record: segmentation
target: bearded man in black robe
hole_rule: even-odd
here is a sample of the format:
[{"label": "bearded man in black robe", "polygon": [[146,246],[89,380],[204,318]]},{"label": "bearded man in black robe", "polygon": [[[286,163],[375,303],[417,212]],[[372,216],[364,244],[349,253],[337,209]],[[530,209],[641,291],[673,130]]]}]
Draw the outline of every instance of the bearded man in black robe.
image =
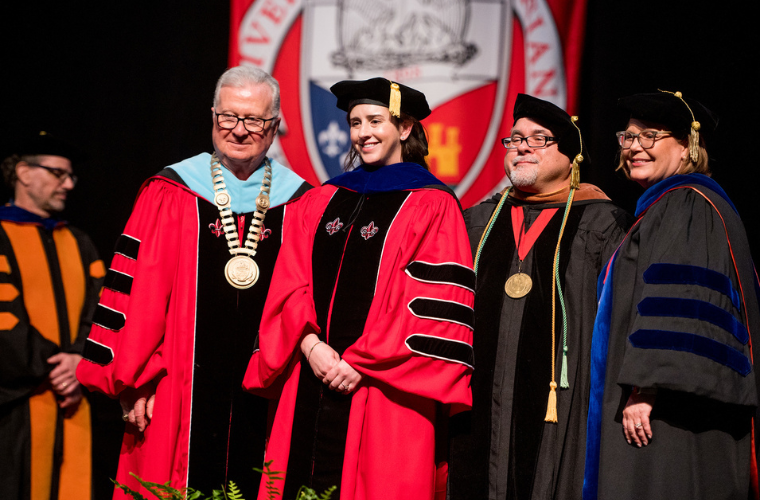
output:
[{"label": "bearded man in black robe", "polygon": [[596,287],[599,274],[630,226],[630,217],[593,184],[579,184],[579,166],[583,159],[583,143],[574,118],[554,104],[520,93],[514,107],[514,123],[510,136],[501,140],[507,150],[504,167],[513,186],[464,213],[477,273],[474,340],[475,368],[472,381],[473,409],[452,421],[449,493],[450,499],[579,499],[582,494],[588,401],[591,340],[597,306]]}]

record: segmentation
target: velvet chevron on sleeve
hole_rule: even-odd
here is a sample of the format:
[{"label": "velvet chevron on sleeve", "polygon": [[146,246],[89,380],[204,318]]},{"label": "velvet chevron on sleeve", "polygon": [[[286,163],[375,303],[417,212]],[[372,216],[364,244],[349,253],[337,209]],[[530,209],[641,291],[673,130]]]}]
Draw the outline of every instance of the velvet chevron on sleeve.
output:
[{"label": "velvet chevron on sleeve", "polygon": [[89,238],[82,232],[59,221],[40,218],[13,205],[0,207],[0,450],[0,482],[5,496],[16,499],[57,498],[64,500],[90,497],[92,466],[89,402],[84,398],[70,414],[58,407],[58,401],[48,381],[48,375],[53,367],[46,359],[59,352],[81,353],[90,328],[91,320],[104,274],[104,268]]},{"label": "velvet chevron on sleeve", "polygon": [[[651,187],[639,201],[636,223],[616,254],[603,286],[600,313],[594,332],[595,366],[600,375],[592,380],[592,410],[589,417],[589,447],[587,451],[585,499],[636,498],[671,499],[748,498],[756,453],[752,448],[752,420],[759,402],[752,339],[760,329],[756,274],[741,220],[730,200],[717,183],[699,174],[673,176]],[[653,438],[642,450],[627,444],[620,433],[621,412],[634,386],[657,393],[651,416]]]},{"label": "velvet chevron on sleeve", "polygon": [[[261,272],[256,285],[242,291],[227,283],[224,270],[230,256],[217,206],[209,201],[213,196],[208,154],[200,154],[162,171],[143,186],[124,231],[115,244],[114,257],[106,276],[103,294],[93,319],[93,328],[76,375],[89,388],[117,398],[123,391],[153,384],[156,394],[154,416],[143,435],[127,423],[116,480],[146,494],[130,473],[149,481],[170,484],[176,488],[192,487],[207,494],[232,480],[245,492],[257,490],[261,476],[251,469],[262,466],[268,401],[243,391],[241,385],[246,366],[255,345],[260,318],[287,222],[289,206],[281,202],[298,195],[304,182],[283,166],[273,164],[272,207],[267,212],[255,260]],[[228,173],[225,179],[233,200],[233,216],[242,238],[250,224],[263,173],[257,170],[247,182],[238,180]],[[128,498],[119,489],[114,498]]]}]

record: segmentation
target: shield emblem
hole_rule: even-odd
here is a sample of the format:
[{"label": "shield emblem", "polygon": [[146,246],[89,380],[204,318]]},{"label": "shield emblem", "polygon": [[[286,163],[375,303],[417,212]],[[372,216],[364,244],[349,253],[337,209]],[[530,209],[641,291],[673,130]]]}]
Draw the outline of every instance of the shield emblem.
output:
[{"label": "shield emblem", "polygon": [[239,63],[258,65],[275,76],[282,86],[282,133],[269,152],[312,183],[320,183],[342,172],[343,160],[351,145],[345,113],[335,107],[336,99],[329,91],[331,85],[346,78],[360,80],[379,76],[411,86],[425,93],[433,113],[422,122],[428,133],[430,155],[427,159],[432,173],[456,191],[465,206],[471,205],[507,184],[503,168],[504,151],[498,140],[507,135],[512,124],[511,107],[518,92],[526,92],[565,107],[566,97],[562,50],[554,19],[546,0],[386,0],[380,3],[373,0],[257,0],[249,7],[241,23],[238,38]]}]

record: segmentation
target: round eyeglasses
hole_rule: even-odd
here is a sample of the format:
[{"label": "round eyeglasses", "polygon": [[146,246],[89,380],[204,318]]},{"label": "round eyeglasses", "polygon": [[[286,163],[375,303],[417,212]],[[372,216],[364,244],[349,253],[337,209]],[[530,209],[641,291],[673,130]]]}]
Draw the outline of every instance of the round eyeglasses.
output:
[{"label": "round eyeglasses", "polygon": [[642,149],[649,149],[653,147],[655,142],[659,136],[671,135],[672,131],[652,130],[646,129],[637,134],[625,131],[616,132],[618,143],[622,149],[629,149],[632,147],[634,139],[637,139]]},{"label": "round eyeglasses", "polygon": [[516,136],[502,139],[501,142],[506,149],[517,149],[522,142],[526,142],[529,147],[534,148],[542,148],[546,147],[548,142],[557,141],[555,137],[540,135],[532,135],[534,136],[522,137]]},{"label": "round eyeglasses", "polygon": [[224,129],[231,130],[235,128],[240,121],[242,121],[245,129],[249,132],[259,133],[263,131],[267,122],[272,121],[277,119],[277,117],[266,119],[251,117],[246,117],[242,118],[235,115],[215,113],[218,126]]}]

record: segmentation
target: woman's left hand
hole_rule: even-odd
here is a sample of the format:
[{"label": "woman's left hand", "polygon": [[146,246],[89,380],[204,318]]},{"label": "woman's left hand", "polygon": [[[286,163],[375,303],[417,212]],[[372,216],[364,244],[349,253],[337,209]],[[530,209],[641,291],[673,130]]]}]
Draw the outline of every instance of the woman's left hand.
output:
[{"label": "woman's left hand", "polygon": [[639,447],[647,445],[652,438],[652,433],[650,421],[650,416],[656,396],[656,394],[643,394],[639,393],[634,389],[630,396],[622,413],[622,421],[623,431],[626,441],[630,444],[634,444]]},{"label": "woman's left hand", "polygon": [[324,377],[323,382],[328,385],[331,390],[347,394],[355,390],[357,386],[361,381],[362,375],[350,366],[345,360],[341,360]]}]

